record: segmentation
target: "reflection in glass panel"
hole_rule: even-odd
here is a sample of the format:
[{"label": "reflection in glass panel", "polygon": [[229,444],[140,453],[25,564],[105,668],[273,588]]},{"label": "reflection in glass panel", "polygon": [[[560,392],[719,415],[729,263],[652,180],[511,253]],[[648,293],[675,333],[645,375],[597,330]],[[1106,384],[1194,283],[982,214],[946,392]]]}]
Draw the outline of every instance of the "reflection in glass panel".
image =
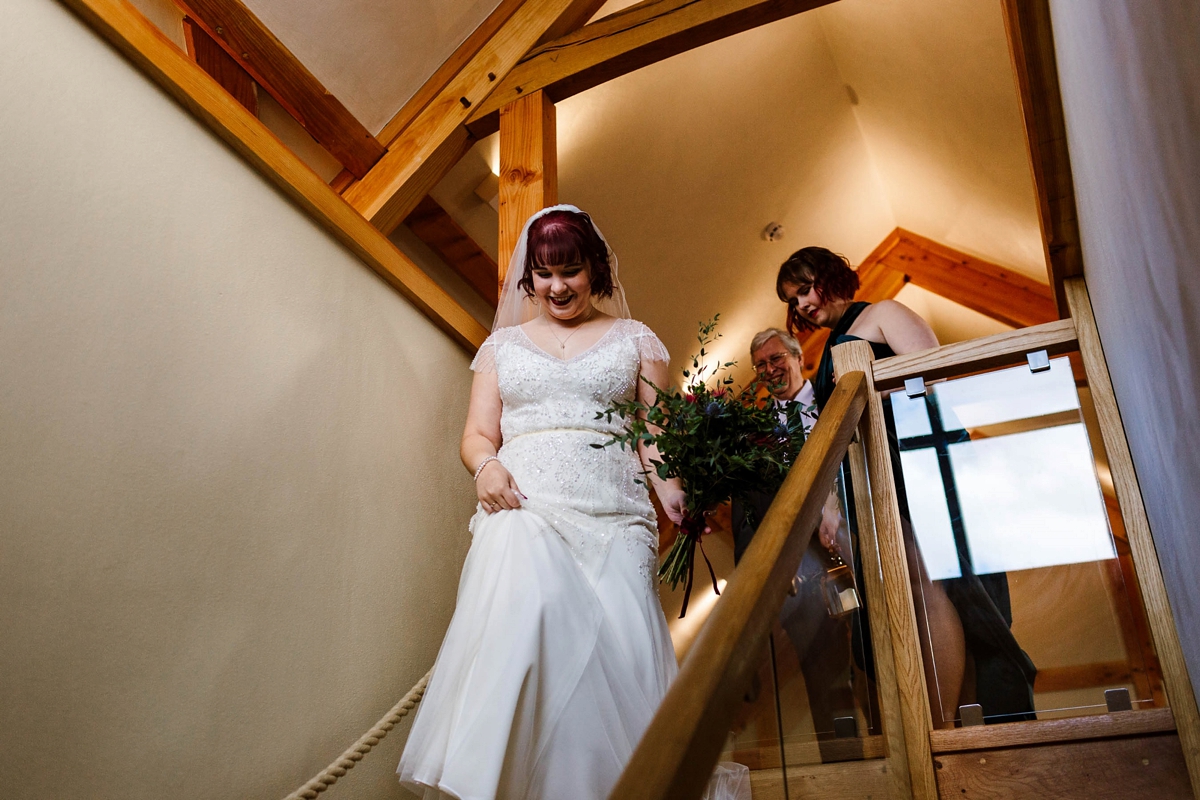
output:
[{"label": "reflection in glass panel", "polygon": [[[780,767],[782,747],[775,701],[776,691],[773,666],[768,649],[764,647],[757,655],[758,667],[732,723],[725,748],[719,760],[743,764],[754,770]],[[691,647],[718,600],[708,580],[706,567],[701,566],[703,580],[698,575],[686,616],[680,620],[679,614],[682,598],[682,586],[672,592],[668,584],[660,584],[659,591],[677,655],[681,660]],[[717,577],[718,588],[723,591],[735,570],[736,545],[731,533],[732,528],[729,505],[719,507],[709,520],[712,534],[705,536],[705,551]]]},{"label": "reflection in glass panel", "polygon": [[924,397],[910,398],[901,391],[891,395],[891,409],[893,414],[897,436],[902,439],[931,435],[932,431]]},{"label": "reflection in glass panel", "polygon": [[[773,626],[769,651],[746,701],[738,710],[731,759],[757,768],[820,763],[884,757],[873,683],[874,676],[868,630],[862,623],[863,590],[855,561],[857,543],[852,513],[848,513],[839,480],[840,523],[836,534],[836,553],[825,548],[814,534],[798,568],[793,593],[786,597]],[[730,518],[731,529],[738,531],[742,516],[735,508]]]},{"label": "reflection in glass panel", "polygon": [[1016,420],[1036,418],[1080,408],[1069,359],[1058,358],[1051,361],[1049,370],[1035,373],[1025,367],[1014,368],[957,379],[936,385],[934,389],[941,412],[943,428],[947,430],[988,426]]},{"label": "reflection in glass panel", "polygon": [[856,564],[857,542],[853,513],[848,513],[844,482],[838,479],[839,520],[833,553],[825,548],[815,534],[797,572],[796,593],[784,602],[774,634],[783,739],[789,764],[796,765],[881,757],[883,753],[873,681],[873,659],[868,629],[863,623],[864,591],[861,582],[861,559]]},{"label": "reflection in glass panel", "polygon": [[[977,575],[1115,558],[1115,553],[1084,427],[1080,423],[949,445],[950,460],[957,485],[972,564]],[[1055,464],[1052,470],[1026,469],[1029,462]]]},{"label": "reflection in glass panel", "polygon": [[939,467],[937,452],[932,447],[900,452],[900,459],[908,490],[908,502],[914,531],[926,571],[932,580],[960,577],[961,573],[953,529],[947,505]]},{"label": "reflection in glass panel", "polygon": [[[1120,517],[1107,469],[1087,388],[1078,391],[1069,360],[1062,357],[1038,374],[1023,366],[934,384],[926,397],[913,399],[896,392],[888,399],[898,443],[902,515],[911,523],[910,569],[925,569],[911,577],[925,651],[931,663],[930,696],[950,711],[957,704],[980,703],[987,723],[1104,712],[1104,689],[1128,687],[1137,707],[1165,704],[1157,662],[1150,640]],[[941,621],[930,610],[943,609]]]}]

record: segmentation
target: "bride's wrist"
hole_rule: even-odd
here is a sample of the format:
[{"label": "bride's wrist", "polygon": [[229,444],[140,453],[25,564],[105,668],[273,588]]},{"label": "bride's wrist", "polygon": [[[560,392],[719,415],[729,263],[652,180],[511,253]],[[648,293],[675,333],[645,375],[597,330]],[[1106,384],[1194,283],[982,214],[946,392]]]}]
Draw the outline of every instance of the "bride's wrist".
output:
[{"label": "bride's wrist", "polygon": [[472,479],[477,482],[482,472],[490,463],[499,461],[498,456],[494,455],[485,458],[477,465]]}]

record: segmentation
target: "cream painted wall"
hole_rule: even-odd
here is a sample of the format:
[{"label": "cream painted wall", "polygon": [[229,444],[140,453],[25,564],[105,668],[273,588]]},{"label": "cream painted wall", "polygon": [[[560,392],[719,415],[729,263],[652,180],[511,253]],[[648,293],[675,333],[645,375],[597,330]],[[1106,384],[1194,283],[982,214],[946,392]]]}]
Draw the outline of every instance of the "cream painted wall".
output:
[{"label": "cream painted wall", "polygon": [[1195,53],[1200,34],[1200,9],[1193,0],[1074,0],[1052,0],[1051,9],[1088,287],[1193,684],[1200,694],[1200,540],[1195,527],[1200,515],[1200,308],[1200,226],[1200,61]]},{"label": "cream painted wall", "polygon": [[[0,780],[5,798],[121,798],[281,797],[317,771],[387,710],[431,664],[452,609],[472,505],[470,479],[456,458],[469,381],[468,356],[57,2],[11,0],[0,30],[0,164],[6,183],[0,198],[0,528]],[[406,728],[402,727],[336,788],[338,798],[402,796],[392,776]]]}]

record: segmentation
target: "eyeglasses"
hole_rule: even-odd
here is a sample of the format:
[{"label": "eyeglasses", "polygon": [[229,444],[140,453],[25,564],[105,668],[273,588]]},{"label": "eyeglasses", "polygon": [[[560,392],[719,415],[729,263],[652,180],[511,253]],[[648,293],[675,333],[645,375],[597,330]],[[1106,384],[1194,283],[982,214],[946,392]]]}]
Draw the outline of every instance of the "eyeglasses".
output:
[{"label": "eyeglasses", "polygon": [[788,359],[788,355],[784,353],[776,353],[765,360],[761,360],[754,362],[753,367],[758,375],[763,373],[770,367],[777,369],[785,367]]}]

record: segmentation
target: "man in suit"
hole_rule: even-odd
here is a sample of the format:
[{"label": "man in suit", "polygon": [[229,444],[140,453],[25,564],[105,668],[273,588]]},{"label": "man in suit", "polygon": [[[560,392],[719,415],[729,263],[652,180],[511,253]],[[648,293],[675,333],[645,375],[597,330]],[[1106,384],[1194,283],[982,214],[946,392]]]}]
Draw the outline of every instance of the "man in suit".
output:
[{"label": "man in suit", "polygon": [[[823,592],[822,579],[828,568],[838,562],[833,553],[841,553],[850,562],[849,534],[842,522],[836,495],[831,496],[825,507],[819,527],[803,557],[797,576],[797,593],[786,600],[780,612],[780,622],[800,661],[814,724],[821,739],[832,735],[835,717],[852,715],[855,704],[851,683],[851,615],[831,616]],[[781,329],[769,328],[755,335],[750,346],[752,362],[761,382],[767,386],[775,403],[782,411],[790,403],[800,403],[806,429],[816,422],[812,384],[802,375],[802,351],[796,339]],[[773,493],[760,492],[732,504],[731,513],[736,562],[741,558],[774,497]]]}]

